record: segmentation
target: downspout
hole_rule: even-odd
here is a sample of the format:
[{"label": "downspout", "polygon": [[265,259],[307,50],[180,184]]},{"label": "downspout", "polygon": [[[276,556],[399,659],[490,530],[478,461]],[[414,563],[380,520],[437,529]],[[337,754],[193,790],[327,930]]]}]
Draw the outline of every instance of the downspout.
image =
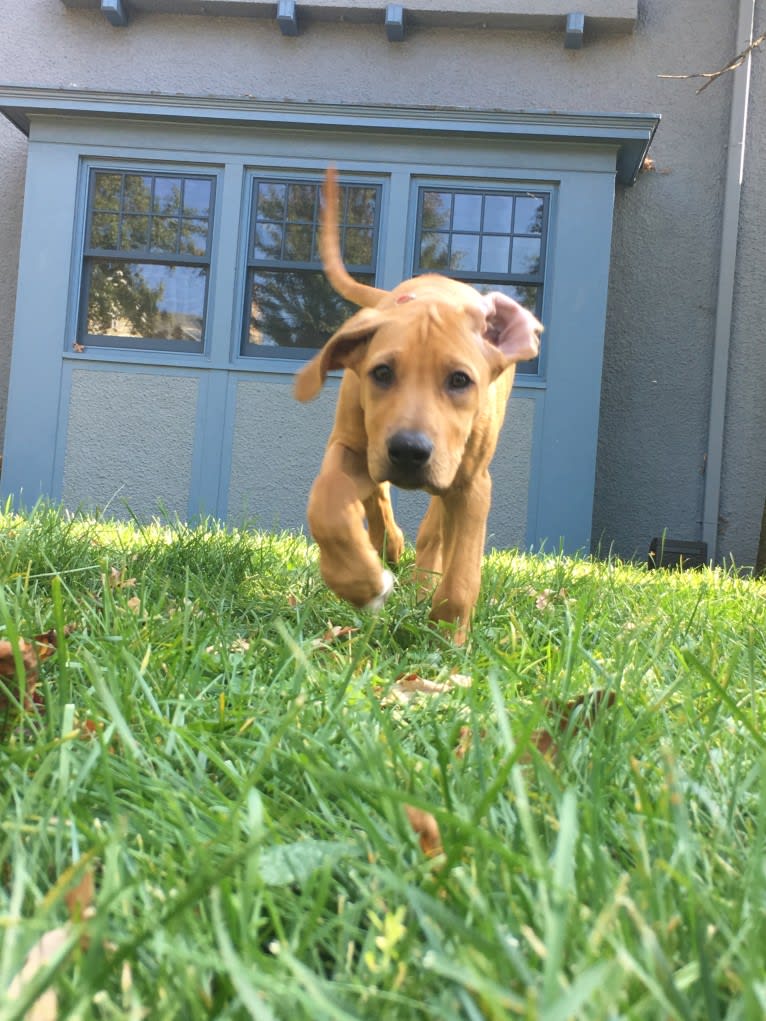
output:
[{"label": "downspout", "polygon": [[[743,66],[732,73],[733,80],[723,210],[711,386],[703,506],[702,537],[706,544],[708,561],[716,561],[722,475],[725,417],[735,284],[735,272],[738,244],[739,222],[744,165],[751,71],[751,54],[747,55]],[[739,9],[735,53],[740,53],[752,42],[757,0],[739,0]]]}]

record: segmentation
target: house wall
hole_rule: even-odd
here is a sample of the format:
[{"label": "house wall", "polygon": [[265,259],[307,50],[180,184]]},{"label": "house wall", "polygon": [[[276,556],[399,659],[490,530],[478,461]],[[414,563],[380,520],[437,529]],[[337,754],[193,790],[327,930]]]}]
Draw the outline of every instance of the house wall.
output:
[{"label": "house wall", "polygon": [[[5,31],[0,39],[0,76],[9,83],[318,101],[508,109],[660,112],[664,118],[652,149],[657,171],[643,174],[633,188],[617,187],[593,531],[594,541],[623,555],[644,554],[650,538],[665,529],[676,538],[699,538],[724,166],[731,82],[724,78],[698,97],[693,83],[660,80],[659,73],[715,68],[731,56],[735,33],[736,6],[715,0],[644,0],[635,34],[592,37],[581,51],[564,50],[562,33],[412,28],[403,44],[389,44],[381,25],[319,22],[307,25],[298,38],[284,38],[272,20],[135,14],[128,29],[114,29],[96,11],[67,9],[59,0],[4,0]],[[763,274],[757,215],[758,165],[752,153],[743,216],[743,251],[734,349],[739,360],[731,377],[724,486],[725,548],[741,562],[752,560],[766,475],[765,458],[752,455],[759,428],[745,401],[763,389],[764,364],[758,345],[758,273]],[[7,377],[25,149],[23,139],[5,123],[0,131],[0,375]],[[740,491],[751,473],[757,475],[743,500]],[[752,441],[743,448],[740,434],[746,426]],[[760,123],[766,115],[756,104],[754,111]]]}]

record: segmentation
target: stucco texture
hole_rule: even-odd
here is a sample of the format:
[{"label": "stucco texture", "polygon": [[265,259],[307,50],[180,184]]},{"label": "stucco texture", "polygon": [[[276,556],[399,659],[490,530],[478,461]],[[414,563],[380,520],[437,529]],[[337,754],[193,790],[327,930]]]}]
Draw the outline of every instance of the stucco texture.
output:
[{"label": "stucco texture", "polygon": [[[664,118],[652,151],[657,170],[643,174],[632,189],[617,188],[594,511],[594,543],[623,555],[644,554],[650,538],[665,529],[676,538],[699,539],[703,488],[723,180],[731,87],[730,75],[697,96],[694,83],[662,80],[659,74],[716,68],[734,53],[736,5],[713,0],[643,0],[633,35],[591,37],[580,51],[564,50],[562,34],[414,28],[403,44],[388,44],[381,25],[310,23],[297,38],[282,38],[274,21],[137,14],[127,29],[112,29],[97,12],[67,9],[59,0],[4,0],[5,30],[0,40],[1,76],[10,83],[302,100],[493,109],[659,112]],[[740,563],[753,559],[766,473],[762,448],[755,452],[763,412],[752,414],[766,374],[758,336],[757,295],[763,293],[761,186],[764,108],[755,91],[745,197],[739,300],[730,391],[724,485],[725,547]],[[0,265],[12,267],[17,244],[19,188],[25,149],[6,127],[0,134],[0,182],[0,225],[10,224],[9,235],[0,240]],[[8,337],[2,316],[13,302],[13,271],[0,278],[0,367],[7,362]],[[763,70],[754,78],[763,99]]]},{"label": "stucco texture", "polygon": [[70,508],[99,509],[117,517],[133,514],[144,521],[167,513],[171,518],[187,516],[197,395],[197,380],[186,377],[78,369],[73,374],[62,492],[63,503]]}]

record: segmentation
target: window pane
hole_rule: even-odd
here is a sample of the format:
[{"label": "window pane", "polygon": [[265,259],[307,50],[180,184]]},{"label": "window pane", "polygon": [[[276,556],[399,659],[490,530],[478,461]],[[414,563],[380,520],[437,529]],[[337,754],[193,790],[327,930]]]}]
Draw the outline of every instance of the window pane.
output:
[{"label": "window pane", "polygon": [[311,246],[313,229],[311,225],[288,225],[285,229],[285,238],[284,259],[292,261],[311,261]]},{"label": "window pane", "polygon": [[182,219],[181,224],[180,252],[197,256],[205,256],[207,249],[209,220],[205,219]]},{"label": "window pane", "polygon": [[509,269],[510,241],[509,237],[487,235],[482,238],[480,271],[485,272],[492,272],[502,274],[507,274]]},{"label": "window pane", "polygon": [[315,205],[318,187],[313,184],[294,184],[288,185],[287,206],[287,221],[313,223],[315,215]]},{"label": "window pane", "polygon": [[151,251],[156,252],[168,252],[175,253],[178,249],[179,220],[177,218],[154,216],[152,220],[151,235]]},{"label": "window pane", "polygon": [[136,262],[94,260],[87,267],[88,283],[87,333],[92,335],[201,342],[207,280],[207,268],[158,265]]},{"label": "window pane", "polygon": [[538,273],[540,266],[541,243],[537,238],[515,237],[513,241],[513,250],[511,266],[511,272],[515,274],[528,275]]},{"label": "window pane", "polygon": [[343,255],[347,266],[371,266],[373,261],[373,231],[368,229],[347,228],[345,232],[343,243]]},{"label": "window pane", "polygon": [[257,182],[258,194],[256,212],[257,220],[283,221],[285,214],[286,185],[270,182]]},{"label": "window pane", "polygon": [[182,182],[180,178],[156,177],[155,181],[153,210],[157,213],[172,214],[181,212],[182,202]]},{"label": "window pane", "polygon": [[146,213],[150,211],[151,202],[152,176],[127,174],[125,178],[125,182],[123,202],[123,208],[125,212],[135,212]]},{"label": "window pane", "polygon": [[424,270],[434,270],[447,269],[449,265],[449,234],[429,233],[422,234],[420,249],[420,268]]},{"label": "window pane", "polygon": [[509,196],[488,194],[485,198],[485,203],[483,225],[483,230],[489,232],[511,234],[513,207],[513,198]]},{"label": "window pane", "polygon": [[120,207],[120,200],[122,184],[122,174],[100,173],[94,174],[94,183],[92,199],[94,209],[99,211],[106,210],[118,211]]},{"label": "window pane", "polygon": [[514,223],[514,232],[540,234],[542,230],[544,202],[542,198],[536,197],[517,197]]},{"label": "window pane", "polygon": [[346,219],[347,224],[352,225],[373,226],[375,219],[377,196],[377,189],[352,186],[346,188],[348,196]]},{"label": "window pane", "polygon": [[271,223],[260,223],[256,225],[254,252],[254,257],[258,259],[271,260],[278,260],[282,258],[283,231],[281,224]]},{"label": "window pane", "polygon": [[[248,303],[248,327],[243,348],[243,354],[260,354],[266,348],[320,348],[356,309],[334,292],[321,271],[256,270],[251,273]],[[372,277],[368,275],[357,276],[362,282],[373,283]]]},{"label": "window pane", "polygon": [[186,179],[184,183],[183,198],[183,211],[185,216],[204,217],[209,216],[212,186],[212,182],[208,180],[194,179]]},{"label": "window pane", "polygon": [[119,214],[94,213],[92,217],[89,242],[90,247],[100,249],[118,249]]},{"label": "window pane", "polygon": [[454,203],[452,229],[458,231],[479,231],[481,227],[482,196],[478,194],[456,193],[454,197]]},{"label": "window pane", "polygon": [[479,235],[463,235],[453,234],[452,239],[452,246],[449,265],[451,270],[467,272],[474,272],[478,270],[479,247]]},{"label": "window pane", "polygon": [[147,249],[149,242],[149,216],[127,215],[123,218],[120,248],[125,249]]},{"label": "window pane", "polygon": [[425,191],[423,194],[421,230],[426,231],[438,229],[449,230],[451,215],[451,194],[432,191]]}]

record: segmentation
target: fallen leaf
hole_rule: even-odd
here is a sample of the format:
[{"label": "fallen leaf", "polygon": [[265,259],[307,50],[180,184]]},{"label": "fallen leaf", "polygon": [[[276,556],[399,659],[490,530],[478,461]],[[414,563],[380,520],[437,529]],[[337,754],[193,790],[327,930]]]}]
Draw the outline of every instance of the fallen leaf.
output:
[{"label": "fallen leaf", "polygon": [[132,577],[128,578],[125,571],[116,567],[112,566],[109,571],[108,575],[105,575],[105,581],[110,589],[132,588],[136,586],[136,578]]},{"label": "fallen leaf", "polygon": [[[25,989],[40,970],[46,967],[60,952],[67,943],[71,935],[71,927],[66,925],[45,932],[30,950],[21,969],[11,982],[7,994],[9,999],[17,999],[21,997]],[[25,1015],[25,1021],[55,1021],[58,1016],[58,1007],[56,991],[49,987],[34,1002]]]},{"label": "fallen leaf", "polygon": [[81,353],[86,350],[85,346],[75,341],[72,345],[72,350],[76,353]]},{"label": "fallen leaf", "polygon": [[[473,729],[469,726],[461,726],[459,734],[459,740],[454,752],[455,756],[459,759],[463,759],[471,748],[473,739]],[[486,736],[486,732],[482,729],[478,735],[482,739]]]},{"label": "fallen leaf", "polygon": [[568,591],[562,587],[557,591],[547,588],[538,593],[534,589],[530,589],[530,594],[534,596],[536,608],[540,610],[546,610],[556,600],[565,600],[568,596]]},{"label": "fallen leaf", "polygon": [[136,614],[139,614],[141,611],[141,600],[138,596],[134,596],[128,599],[126,604],[128,608]]},{"label": "fallen leaf", "polygon": [[[557,700],[550,700],[545,703],[546,715],[552,718],[553,727],[561,734],[568,732],[573,733],[592,727],[599,712],[614,705],[616,701],[615,692],[598,689],[591,692],[580,695],[563,703]],[[533,731],[530,735],[530,743],[542,754],[553,758],[558,754],[558,747],[548,727]],[[577,710],[584,707],[583,711],[576,715]]]},{"label": "fallen leaf", "polygon": [[358,628],[349,626],[334,626],[331,621],[328,621],[328,627],[324,634],[321,638],[314,639],[311,644],[314,649],[328,645],[341,638],[346,638],[360,630]]},{"label": "fallen leaf", "polygon": [[411,827],[418,836],[421,849],[427,857],[433,857],[443,852],[442,840],[438,824],[434,816],[430,813],[405,803],[404,809]]},{"label": "fallen leaf", "polygon": [[71,920],[77,922],[94,915],[93,903],[95,896],[95,886],[92,869],[86,867],[79,882],[66,893],[65,899]]},{"label": "fallen leaf", "polygon": [[383,705],[395,702],[406,705],[419,695],[423,694],[432,695],[445,693],[457,687],[470,687],[473,679],[467,675],[455,674],[443,682],[433,681],[423,677],[416,673],[409,673],[398,678],[387,692],[382,700]]}]

